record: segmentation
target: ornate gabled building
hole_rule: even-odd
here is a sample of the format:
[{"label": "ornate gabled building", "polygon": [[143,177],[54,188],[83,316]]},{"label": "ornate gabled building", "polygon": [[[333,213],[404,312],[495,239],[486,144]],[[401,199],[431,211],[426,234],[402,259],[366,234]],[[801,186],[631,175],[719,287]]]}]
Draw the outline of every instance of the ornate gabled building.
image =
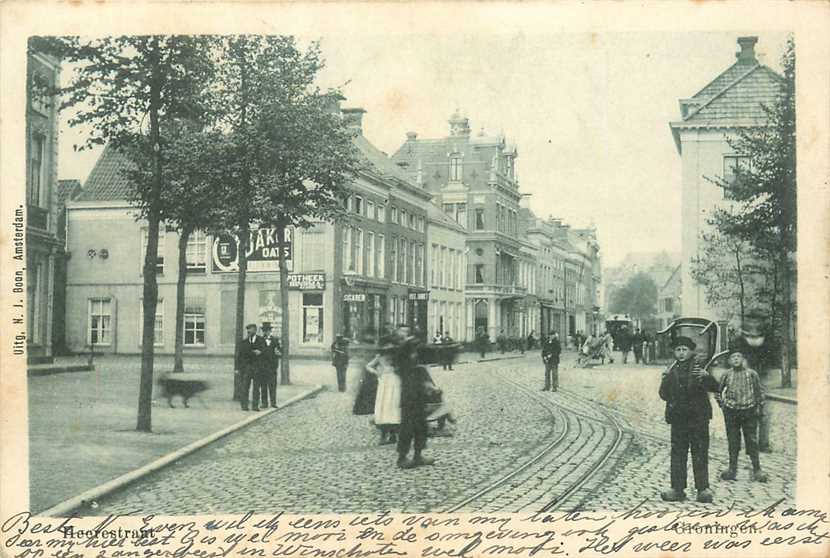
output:
[{"label": "ornate gabled building", "polygon": [[504,136],[489,136],[482,132],[476,135],[471,134],[469,120],[456,111],[449,120],[449,135],[438,139],[419,139],[414,131],[407,134],[407,140],[391,158],[420,186],[431,193],[443,211],[467,230],[467,267],[465,271],[466,320],[466,337],[473,338],[475,332],[484,329],[493,340],[502,333],[508,336],[522,336],[522,324],[526,322],[524,301],[528,286],[521,283],[522,274],[520,268],[522,244],[519,235],[518,216],[521,196],[516,171],[517,148],[506,143]]},{"label": "ornate gabled building", "polygon": [[772,106],[783,82],[781,76],[758,61],[755,52],[757,37],[739,37],[736,62],[691,97],[680,100],[680,120],[669,123],[682,166],[682,275],[682,315],[719,319],[718,313],[707,304],[704,289],[691,278],[689,262],[699,254],[700,235],[709,226],[707,220],[713,208],[728,203],[728,190],[712,181],[719,176],[728,182],[734,174],[734,170],[747,163],[747,159],[734,152],[727,141],[741,129],[767,126],[767,117],[762,105]]}]

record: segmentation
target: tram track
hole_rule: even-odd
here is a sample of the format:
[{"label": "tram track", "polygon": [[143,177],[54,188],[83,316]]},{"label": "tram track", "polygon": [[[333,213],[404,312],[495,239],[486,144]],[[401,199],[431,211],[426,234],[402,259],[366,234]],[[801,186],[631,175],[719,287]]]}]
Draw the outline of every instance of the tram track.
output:
[{"label": "tram track", "polygon": [[[472,511],[502,512],[535,511],[554,511],[575,497],[601,471],[622,445],[627,431],[611,413],[574,395],[559,391],[559,397],[565,396],[572,404],[562,404],[531,389],[500,371],[495,371],[501,380],[541,404],[553,419],[563,425],[553,439],[541,446],[531,458],[463,500],[447,508],[445,512]],[[602,448],[596,456],[598,446]],[[582,406],[580,410],[573,408]]]}]

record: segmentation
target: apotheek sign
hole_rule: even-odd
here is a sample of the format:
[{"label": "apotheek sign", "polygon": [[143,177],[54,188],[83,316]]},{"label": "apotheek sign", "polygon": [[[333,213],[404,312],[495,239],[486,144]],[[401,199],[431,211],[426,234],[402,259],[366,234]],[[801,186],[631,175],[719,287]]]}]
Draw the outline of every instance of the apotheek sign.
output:
[{"label": "apotheek sign", "polygon": [[288,280],[287,282],[289,289],[308,290],[325,290],[325,275],[321,273],[293,273],[288,275]]},{"label": "apotheek sign", "polygon": [[[247,272],[279,272],[279,265],[276,229],[268,228],[250,230],[247,254],[248,263]],[[225,233],[216,236],[213,243],[212,258],[212,272],[238,272],[238,251],[239,241],[235,234]],[[293,269],[292,229],[286,229],[284,251],[286,263],[288,271]]]}]

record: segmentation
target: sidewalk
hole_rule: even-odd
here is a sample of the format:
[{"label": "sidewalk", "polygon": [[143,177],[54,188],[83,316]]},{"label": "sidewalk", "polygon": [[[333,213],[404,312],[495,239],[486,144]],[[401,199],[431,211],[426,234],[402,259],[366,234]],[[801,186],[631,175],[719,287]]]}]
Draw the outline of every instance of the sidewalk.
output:
[{"label": "sidewalk", "polygon": [[792,369],[792,387],[788,388],[784,388],[780,387],[781,383],[781,374],[780,370],[775,370],[770,372],[767,377],[763,379],[765,385],[767,389],[767,396],[771,399],[789,403],[797,403],[797,368]]},{"label": "sidewalk", "polygon": [[[180,398],[174,398],[175,408],[169,408],[166,399],[154,399],[152,409],[153,433],[138,433],[136,427],[140,357],[96,357],[96,370],[34,377],[29,377],[30,487],[30,507],[33,512],[41,511],[138,468],[207,436],[251,417],[253,413],[240,411],[239,403],[231,400],[233,386],[231,358],[190,358],[185,361],[186,371],[207,378],[211,389],[201,394],[202,403],[196,398],[190,399],[190,409],[182,407]],[[326,361],[292,361],[292,386],[278,386],[278,405],[307,391],[317,384],[334,384],[334,373]],[[172,370],[172,358],[156,358],[156,372]]]}]

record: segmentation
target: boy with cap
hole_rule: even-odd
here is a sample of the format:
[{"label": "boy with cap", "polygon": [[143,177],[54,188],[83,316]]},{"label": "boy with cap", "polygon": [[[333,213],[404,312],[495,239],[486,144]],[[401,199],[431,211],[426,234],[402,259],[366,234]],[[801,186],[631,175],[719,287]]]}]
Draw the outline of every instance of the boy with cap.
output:
[{"label": "boy with cap", "polygon": [[752,479],[758,482],[766,482],[767,478],[760,466],[758,442],[756,438],[758,417],[763,413],[764,395],[759,376],[756,371],[745,366],[744,356],[740,350],[732,349],[729,355],[730,368],[721,378],[719,396],[724,416],[729,452],[729,468],[720,474],[722,480],[736,480],[737,464],[741,443],[741,432],[743,431],[744,442],[753,467]]},{"label": "boy with cap", "polygon": [[712,503],[712,494],[709,488],[708,469],[709,421],[713,417],[708,391],[718,392],[718,382],[707,372],[701,369],[694,356],[695,343],[687,337],[677,337],[673,344],[676,361],[663,373],[659,391],[660,398],[666,401],[665,419],[671,426],[671,489],[662,492],[661,496],[664,501],[681,501],[685,499],[688,454],[691,449],[693,469],[698,503]]}]

